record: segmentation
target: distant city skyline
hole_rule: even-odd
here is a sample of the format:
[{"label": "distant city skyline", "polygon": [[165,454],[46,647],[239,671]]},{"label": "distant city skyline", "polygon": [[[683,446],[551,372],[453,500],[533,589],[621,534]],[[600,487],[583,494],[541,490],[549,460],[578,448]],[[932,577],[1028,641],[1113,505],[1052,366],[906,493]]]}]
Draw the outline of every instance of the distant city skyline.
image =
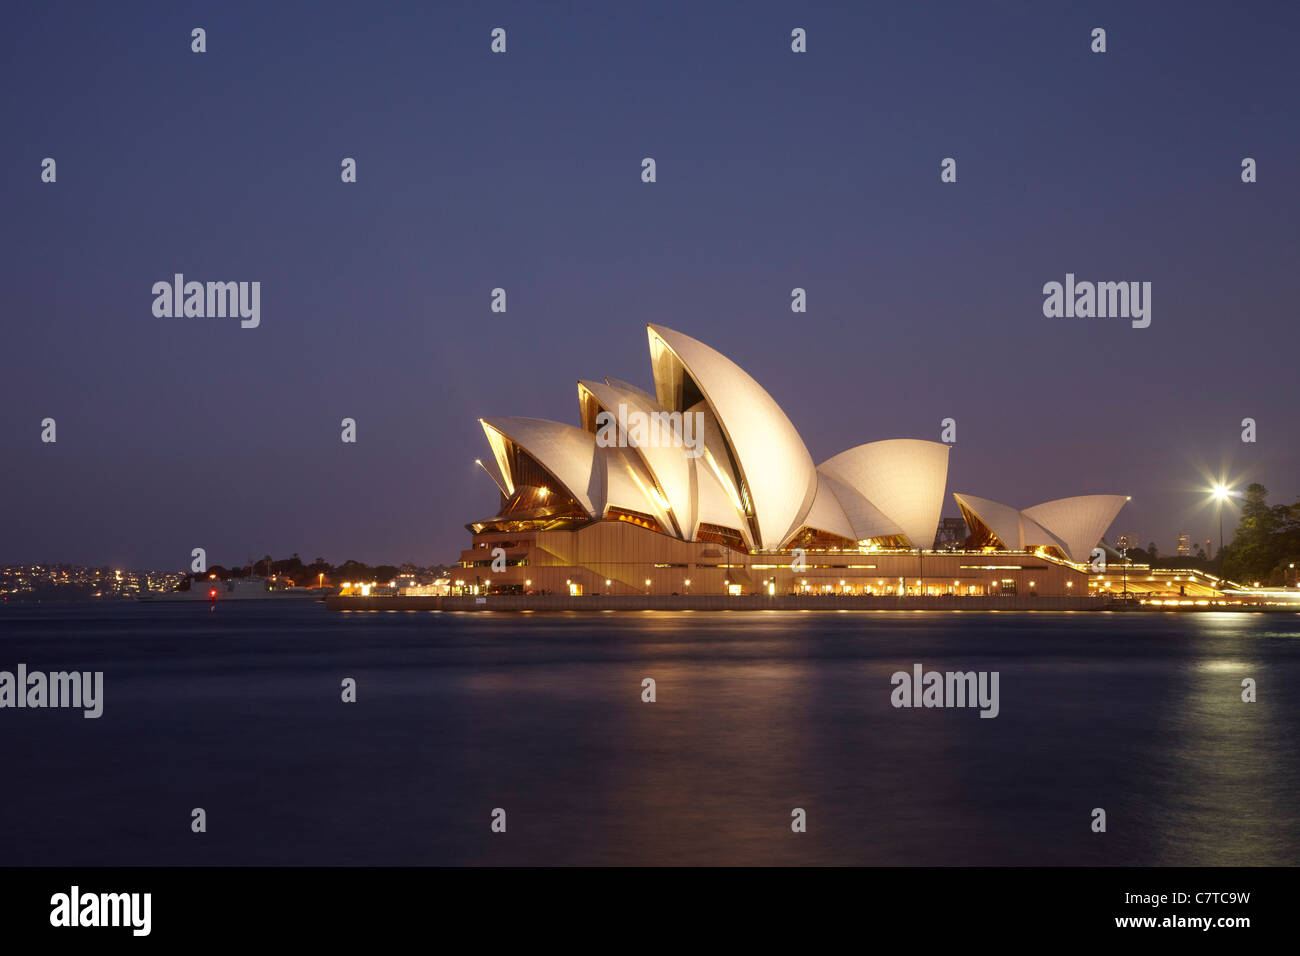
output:
[{"label": "distant city skyline", "polygon": [[[664,322],[725,348],[784,408],[817,462],[856,442],[909,437],[938,440],[943,419],[957,420],[943,515],[957,517],[952,491],[992,489],[1017,509],[1063,494],[1129,493],[1116,527],[1173,554],[1178,533],[1219,546],[1211,484],[1262,482],[1275,505],[1300,498],[1300,419],[1290,342],[1300,189],[1300,132],[1294,122],[1293,46],[1300,10],[1104,3],[1087,10],[996,6],[804,11],[758,2],[738,16],[685,4],[550,10],[527,4],[412,6],[357,33],[352,6],[328,1],[306,9],[240,7],[180,12],[164,4],[13,9],[0,74],[11,91],[0,170],[5,184],[5,344],[0,363],[0,561],[182,570],[199,545],[218,563],[269,553],[429,565],[452,561],[469,539],[465,521],[493,511],[498,494],[473,460],[483,455],[477,419],[528,408],[539,417],[578,423],[577,381],[612,376],[649,388],[644,325]],[[1148,328],[1120,319],[1045,317],[1043,285],[1066,278],[1149,282]],[[229,318],[159,317],[153,285],[179,274],[203,282],[258,282],[257,327]],[[509,29],[509,53],[489,53],[489,30]],[[208,53],[190,52],[190,28],[206,28]],[[1109,52],[1091,53],[1089,32],[1106,27]],[[791,28],[807,29],[808,53],[790,52]],[[357,182],[339,180],[343,158],[356,157]],[[41,182],[42,158],[57,159],[57,182]],[[1258,182],[1241,182],[1242,158],[1258,162]],[[806,290],[807,313],[791,313],[793,288]],[[957,181],[940,181],[943,158],[956,158]],[[656,182],[641,182],[642,158],[656,159]],[[57,443],[40,441],[45,418],[57,421]],[[340,441],[342,420],[356,422],[356,443]],[[507,291],[508,311],[490,310],[496,288]],[[1222,519],[1230,541],[1237,513],[1229,502]],[[1246,418],[1258,424],[1254,443],[1241,441]]]}]

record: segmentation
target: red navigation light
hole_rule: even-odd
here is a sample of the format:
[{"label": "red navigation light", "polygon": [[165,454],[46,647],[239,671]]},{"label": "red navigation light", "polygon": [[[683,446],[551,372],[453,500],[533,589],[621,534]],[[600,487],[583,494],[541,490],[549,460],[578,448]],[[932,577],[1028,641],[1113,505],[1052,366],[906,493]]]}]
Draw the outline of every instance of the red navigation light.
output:
[{"label": "red navigation light", "polygon": [[210,598],[215,598],[217,595],[217,591],[214,589],[210,589],[209,594]]}]

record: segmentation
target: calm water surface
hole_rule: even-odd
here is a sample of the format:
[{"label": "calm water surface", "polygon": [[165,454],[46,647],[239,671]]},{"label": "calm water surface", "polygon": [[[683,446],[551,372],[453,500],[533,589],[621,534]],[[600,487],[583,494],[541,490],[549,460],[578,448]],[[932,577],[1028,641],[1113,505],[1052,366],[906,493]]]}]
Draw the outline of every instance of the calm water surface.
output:
[{"label": "calm water surface", "polygon": [[[0,670],[103,670],[104,717],[86,721],[78,711],[0,709],[0,864],[1295,864],[1300,858],[1300,615],[884,612],[668,612],[519,614],[337,613],[315,603],[0,607]],[[929,669],[999,671],[1001,716],[981,720],[975,710],[894,709],[889,675],[917,662]],[[1090,832],[1092,808],[1108,811],[1108,833]],[[1258,703],[1240,701],[1242,677],[1257,680]],[[358,703],[339,701],[344,677],[357,679]],[[194,807],[208,811],[208,833],[190,833]],[[794,807],[807,809],[808,833],[789,830]],[[507,811],[507,834],[490,833],[490,813]],[[641,702],[642,678],[657,681],[657,703]]]}]

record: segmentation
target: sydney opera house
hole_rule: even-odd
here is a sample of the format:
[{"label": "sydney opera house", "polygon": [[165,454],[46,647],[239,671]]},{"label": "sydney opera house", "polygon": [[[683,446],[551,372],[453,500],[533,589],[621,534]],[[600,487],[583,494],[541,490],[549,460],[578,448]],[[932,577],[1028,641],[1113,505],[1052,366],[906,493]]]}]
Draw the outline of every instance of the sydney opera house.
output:
[{"label": "sydney opera house", "polygon": [[491,516],[469,523],[473,546],[461,554],[465,588],[476,593],[626,594],[1082,595],[1087,592],[1089,556],[1126,500],[1121,494],[1068,497],[1020,509],[968,494],[954,495],[970,534],[945,550],[934,547],[946,492],[950,445],[926,440],[890,439],[859,444],[816,465],[792,421],[760,385],[725,355],[685,334],[652,324],[648,329],[654,393],[616,379],[578,382],[579,425],[522,417],[481,419],[492,455],[479,463],[498,487],[500,504]]}]

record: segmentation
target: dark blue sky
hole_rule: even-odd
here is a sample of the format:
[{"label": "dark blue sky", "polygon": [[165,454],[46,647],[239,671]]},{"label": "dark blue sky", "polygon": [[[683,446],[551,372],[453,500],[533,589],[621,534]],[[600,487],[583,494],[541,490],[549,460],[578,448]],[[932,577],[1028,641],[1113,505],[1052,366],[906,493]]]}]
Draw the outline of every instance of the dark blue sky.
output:
[{"label": "dark blue sky", "polygon": [[[730,355],[782,403],[817,461],[865,440],[938,436],[942,417],[958,419],[948,488],[1023,506],[1074,493],[1117,492],[1134,496],[1113,527],[1172,551],[1178,530],[1217,539],[1217,523],[1197,490],[1218,471],[1267,484],[1276,502],[1300,496],[1295,335],[1300,167],[1294,3],[723,4],[149,4],[27,4],[9,10],[2,52],[0,447],[0,563],[49,560],[182,568],[196,545],[223,564],[266,553],[428,563],[452,560],[469,539],[463,523],[492,513],[498,495],[471,460],[486,453],[477,416],[526,415],[577,423],[576,380],[611,375],[648,386],[647,321],[688,332]],[[150,286],[177,271],[192,279],[262,281],[262,327],[243,331],[235,320],[154,318]],[[1083,279],[1152,281],[1153,324],[1141,331],[1118,319],[1045,319],[1041,287],[1069,271]],[[791,287],[808,289],[808,315],[789,312]],[[1092,27],[1107,28],[1109,53],[1088,52]],[[358,159],[359,183],[339,183],[342,157]],[[491,55],[489,31],[507,28],[509,53]],[[343,416],[359,421],[356,446],[338,440]],[[809,53],[789,52],[792,27],[807,28]],[[1259,161],[1259,183],[1239,182],[1243,156]],[[939,183],[939,161],[957,158],[958,183]],[[508,289],[509,312],[488,311],[494,286]],[[208,53],[189,52],[193,26],[207,28]],[[658,183],[639,182],[643,156],[658,160]],[[1258,420],[1258,444],[1240,442],[1241,418]],[[58,444],[40,443],[40,420],[57,419]],[[57,159],[58,183],[39,182],[43,157]]]}]

